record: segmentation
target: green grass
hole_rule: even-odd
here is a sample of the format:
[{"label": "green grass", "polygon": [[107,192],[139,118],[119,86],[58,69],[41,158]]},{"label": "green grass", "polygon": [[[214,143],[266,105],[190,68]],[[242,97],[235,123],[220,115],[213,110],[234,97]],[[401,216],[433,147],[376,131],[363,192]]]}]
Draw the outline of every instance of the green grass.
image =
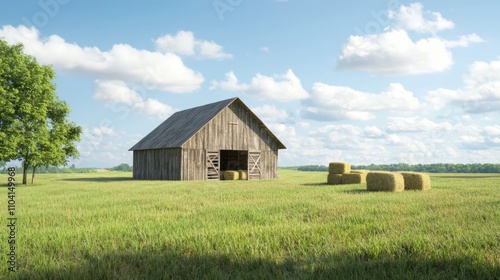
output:
[{"label": "green grass", "polygon": [[[82,174],[38,174],[36,185],[17,186],[17,239],[18,273],[7,272],[7,227],[0,228],[1,238],[0,277],[17,279],[317,279],[500,279],[500,174],[437,174],[432,176],[432,189],[426,192],[408,191],[401,193],[368,193],[364,185],[325,186],[326,173],[280,170],[280,178],[276,180],[256,181],[178,182],[130,180],[131,174],[115,172]],[[6,223],[7,189],[0,187],[0,220]],[[1,175],[0,183],[7,182],[7,175]]]}]

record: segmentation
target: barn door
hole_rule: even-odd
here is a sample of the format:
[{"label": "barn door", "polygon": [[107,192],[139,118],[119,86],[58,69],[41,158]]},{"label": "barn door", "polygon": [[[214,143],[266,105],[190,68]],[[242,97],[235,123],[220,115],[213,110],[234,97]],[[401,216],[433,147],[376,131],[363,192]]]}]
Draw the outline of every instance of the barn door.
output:
[{"label": "barn door", "polygon": [[220,160],[220,156],[219,151],[207,151],[206,155],[207,163],[206,161],[207,173],[207,180],[219,180],[220,166],[219,164]]},{"label": "barn door", "polygon": [[248,156],[248,179],[251,180],[256,179],[260,179],[261,177],[261,166],[260,162],[261,156],[261,152],[259,151],[249,151]]}]

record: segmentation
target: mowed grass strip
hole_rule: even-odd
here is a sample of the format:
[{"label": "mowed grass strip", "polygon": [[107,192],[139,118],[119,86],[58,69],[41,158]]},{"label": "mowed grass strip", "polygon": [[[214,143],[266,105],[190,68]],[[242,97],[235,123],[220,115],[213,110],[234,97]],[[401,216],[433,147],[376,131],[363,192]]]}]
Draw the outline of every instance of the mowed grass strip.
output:
[{"label": "mowed grass strip", "polygon": [[[18,273],[8,274],[7,265],[0,266],[0,275],[15,279],[217,279],[252,278],[341,279],[364,278],[380,279],[389,277],[395,279],[496,279],[500,273],[500,203],[499,175],[439,175],[432,178],[432,189],[427,192],[377,193],[366,192],[366,185],[350,185],[330,186],[324,183],[326,172],[303,172],[280,170],[279,179],[259,181],[176,182],[130,180],[131,173],[58,174],[37,176],[38,184],[17,187],[17,235]],[[0,218],[6,222],[7,212],[5,208],[0,214]],[[7,182],[6,175],[0,175],[0,182]],[[2,263],[6,264],[6,255],[2,254]],[[6,236],[7,229],[2,229],[2,236]]]}]

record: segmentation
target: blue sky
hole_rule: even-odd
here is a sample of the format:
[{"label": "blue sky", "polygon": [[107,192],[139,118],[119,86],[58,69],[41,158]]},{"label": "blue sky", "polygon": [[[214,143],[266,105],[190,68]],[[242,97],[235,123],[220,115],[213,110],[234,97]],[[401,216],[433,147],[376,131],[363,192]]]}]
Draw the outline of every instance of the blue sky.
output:
[{"label": "blue sky", "polygon": [[280,166],[326,164],[331,161],[347,161],[353,164],[388,163],[500,163],[500,40],[498,34],[500,1],[486,1],[473,5],[466,1],[306,1],[290,0],[120,1],[40,0],[36,1],[1,1],[0,6],[0,36],[10,43],[20,42],[25,45],[25,52],[36,57],[41,64],[52,64],[57,74],[56,84],[59,98],[66,101],[72,109],[71,120],[85,128],[79,146],[81,157],[73,162],[79,167],[109,167],[124,163],[132,164],[132,154],[128,149],[165,119],[176,111],[237,96],[245,102],[288,147],[280,152]]}]

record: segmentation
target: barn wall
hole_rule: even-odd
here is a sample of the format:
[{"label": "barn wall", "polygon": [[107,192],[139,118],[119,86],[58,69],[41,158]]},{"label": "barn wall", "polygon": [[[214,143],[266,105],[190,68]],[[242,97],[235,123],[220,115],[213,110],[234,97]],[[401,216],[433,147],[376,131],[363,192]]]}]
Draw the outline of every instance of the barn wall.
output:
[{"label": "barn wall", "polygon": [[170,148],[168,149],[136,150],[133,155],[133,178],[136,179],[163,180],[181,180],[181,148]]},{"label": "barn wall", "polygon": [[272,136],[262,127],[254,116],[248,112],[248,110],[237,102],[234,102],[222,111],[213,119],[209,122],[183,145],[183,161],[182,176],[183,180],[204,180],[206,176],[205,150],[254,150],[261,151],[261,179],[268,179],[277,178],[278,150],[278,144]]},{"label": "barn wall", "polygon": [[181,180],[206,180],[206,164],[205,151],[197,149],[182,149],[182,159]]},{"label": "barn wall", "polygon": [[261,154],[261,161],[260,159],[261,167],[261,179],[274,179],[278,177],[278,154],[277,150],[275,151],[262,151]]}]

